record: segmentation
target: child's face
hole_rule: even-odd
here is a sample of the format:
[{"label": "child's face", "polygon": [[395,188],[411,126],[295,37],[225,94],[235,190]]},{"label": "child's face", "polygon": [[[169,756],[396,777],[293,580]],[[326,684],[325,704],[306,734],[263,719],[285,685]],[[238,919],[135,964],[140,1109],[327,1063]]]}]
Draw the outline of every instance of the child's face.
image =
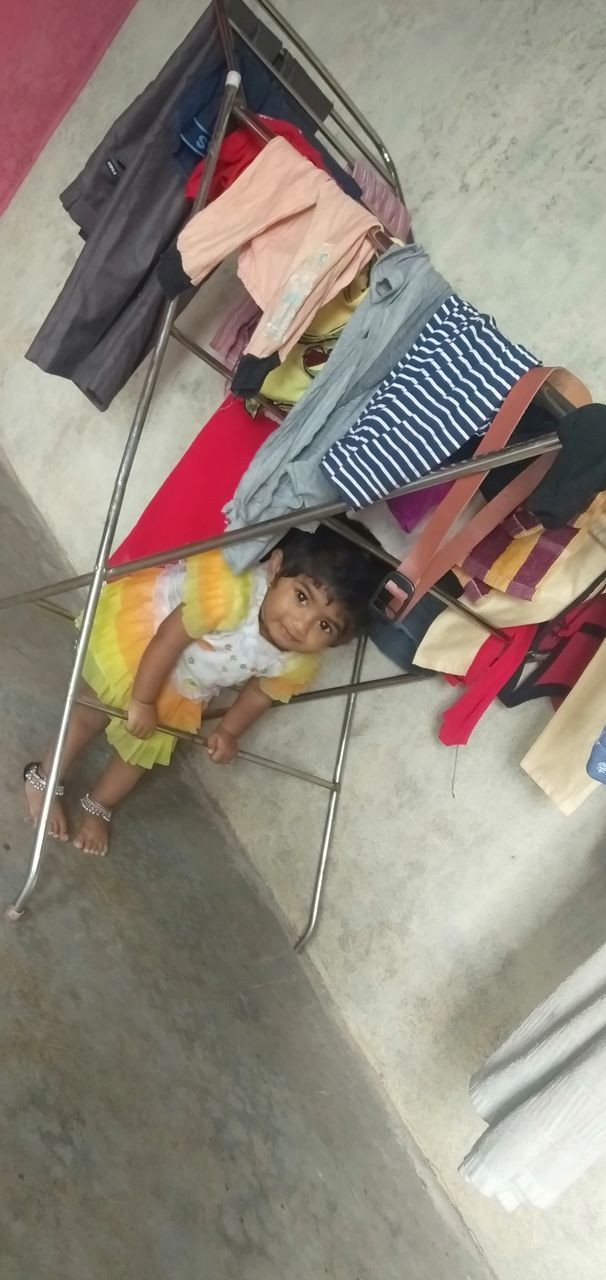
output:
[{"label": "child's face", "polygon": [[281,553],[276,551],[269,561],[268,570],[269,586],[260,610],[261,625],[266,637],[278,648],[284,651],[303,653],[315,653],[336,645],[342,640],[347,629],[347,618],[343,608],[337,601],[330,601],[326,590],[306,575],[294,577],[277,577],[281,564]]}]

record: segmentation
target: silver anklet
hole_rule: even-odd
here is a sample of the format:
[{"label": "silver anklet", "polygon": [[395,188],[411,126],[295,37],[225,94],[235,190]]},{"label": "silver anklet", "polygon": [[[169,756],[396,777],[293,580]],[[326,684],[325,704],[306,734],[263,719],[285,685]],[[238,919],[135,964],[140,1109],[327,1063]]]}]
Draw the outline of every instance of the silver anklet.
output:
[{"label": "silver anklet", "polygon": [[111,822],[113,811],[91,798],[88,792],[85,796],[81,797],[80,802],[82,809],[89,814],[102,819],[107,823]]},{"label": "silver anklet", "polygon": [[[24,781],[40,792],[44,793],[47,786],[47,778],[40,769],[39,763],[33,762],[25,767],[23,775]],[[55,796],[59,798],[64,796],[65,789],[63,784],[58,784],[55,790]]]}]

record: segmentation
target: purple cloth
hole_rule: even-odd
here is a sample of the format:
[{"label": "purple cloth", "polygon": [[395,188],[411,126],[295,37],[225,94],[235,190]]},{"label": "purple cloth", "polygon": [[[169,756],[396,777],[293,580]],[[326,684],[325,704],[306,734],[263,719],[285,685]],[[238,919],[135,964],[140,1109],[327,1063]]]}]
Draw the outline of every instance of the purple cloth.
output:
[{"label": "purple cloth", "polygon": [[431,488],[388,500],[388,505],[393,515],[405,532],[412,532],[424,517],[436,508],[452,487],[452,483],[448,482]]},{"label": "purple cloth", "polygon": [[230,311],[224,318],[210,341],[210,345],[220,359],[231,369],[235,367],[262,313],[242,285],[241,295]]},{"label": "purple cloth", "polygon": [[363,202],[371,212],[377,215],[386,230],[392,235],[405,242],[411,227],[411,218],[406,206],[377,173],[375,169],[362,159],[356,159],[353,169],[353,178],[361,189]]},{"label": "purple cloth", "polygon": [[534,544],[530,545],[526,557],[508,583],[500,588],[505,594],[524,600],[531,600],[539,584],[579,531],[576,527],[566,526],[559,528],[541,530],[536,516],[523,508],[519,508],[502,522],[475,547],[464,561],[463,571],[470,576],[470,582],[465,586],[464,599],[470,602],[476,601],[490,589],[484,580],[501,556],[505,554],[518,538],[526,534],[539,533]]}]

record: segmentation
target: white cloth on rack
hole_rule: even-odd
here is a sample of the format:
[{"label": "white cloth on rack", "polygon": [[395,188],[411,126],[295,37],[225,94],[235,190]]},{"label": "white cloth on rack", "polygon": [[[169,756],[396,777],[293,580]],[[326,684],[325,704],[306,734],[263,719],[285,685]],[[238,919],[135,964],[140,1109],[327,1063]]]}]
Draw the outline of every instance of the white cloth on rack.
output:
[{"label": "white cloth on rack", "polygon": [[[386,551],[402,561],[426,526],[432,513],[428,511],[412,532],[406,532],[396,519],[386,501],[382,501],[349,513],[356,523],[364,525]],[[453,536],[463,528],[470,518],[479,512],[485,504],[482,494],[478,493],[472,497],[465,511],[458,516],[452,527]]]},{"label": "white cloth on rack", "polygon": [[525,1020],[470,1082],[472,1102],[489,1127],[464,1160],[460,1171],[479,1192],[498,1201],[509,1212],[526,1203],[544,1210],[606,1153],[606,946],[602,947]]}]

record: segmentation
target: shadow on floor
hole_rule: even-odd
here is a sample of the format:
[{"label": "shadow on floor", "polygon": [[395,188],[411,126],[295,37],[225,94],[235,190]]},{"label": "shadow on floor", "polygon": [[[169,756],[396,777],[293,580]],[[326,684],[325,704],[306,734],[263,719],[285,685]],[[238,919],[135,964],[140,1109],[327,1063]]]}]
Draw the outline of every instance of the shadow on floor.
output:
[{"label": "shadow on floor", "polygon": [[[206,800],[177,767],[150,780],[119,817],[111,857],[100,861],[51,844],[30,910],[17,926],[0,920],[2,1072],[0,1223],[3,1280],[201,1280],[318,1280],[485,1280],[488,1273],[464,1227],[418,1163],[411,1144],[360,1059],[333,1023],[274,916],[246,875],[246,862]],[[0,779],[4,797],[0,894],[6,906],[23,881],[31,835],[23,822],[19,770],[56,726],[71,642],[69,627],[52,615],[24,609],[0,613],[0,666],[5,710]],[[14,528],[13,490],[0,495],[0,537],[8,534],[2,592],[52,577],[59,567],[35,523],[18,525],[18,562],[9,555]],[[84,781],[77,778],[69,799],[73,812]]]},{"label": "shadow on floor", "polygon": [[475,984],[471,995],[466,990],[443,1030],[444,1050],[455,1060],[459,1057],[463,1046],[476,1043],[477,1057],[470,1068],[477,1071],[497,1047],[584,962],[604,943],[604,922],[606,911],[606,878],[604,844],[600,841],[586,864],[580,868],[575,889],[556,910],[539,921],[524,943],[511,951],[497,970]]}]

